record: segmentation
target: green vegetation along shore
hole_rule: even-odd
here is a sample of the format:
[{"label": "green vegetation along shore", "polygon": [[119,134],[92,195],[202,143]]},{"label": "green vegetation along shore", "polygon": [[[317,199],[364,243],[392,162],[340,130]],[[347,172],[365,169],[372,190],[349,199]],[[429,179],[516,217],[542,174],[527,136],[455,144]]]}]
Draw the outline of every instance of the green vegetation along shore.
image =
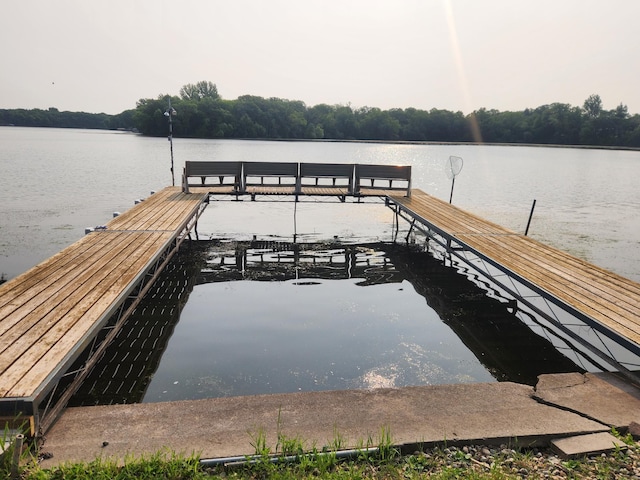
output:
[{"label": "green vegetation along shore", "polygon": [[50,469],[41,469],[35,459],[24,453],[20,470],[11,472],[10,451],[0,469],[1,478],[11,478],[12,474],[25,480],[72,479],[213,479],[217,478],[240,479],[276,478],[281,479],[315,478],[332,479],[416,479],[420,478],[492,480],[523,479],[640,479],[640,444],[629,435],[621,436],[614,432],[625,444],[625,448],[618,448],[610,452],[586,457],[563,459],[548,449],[522,449],[512,445],[491,446],[481,445],[451,446],[443,445],[407,453],[401,452],[394,446],[390,437],[385,435],[373,448],[364,446],[347,457],[343,457],[333,448],[303,452],[302,443],[297,439],[280,438],[274,455],[261,440],[255,442],[256,455],[241,461],[222,463],[201,462],[197,456],[184,457],[169,453],[159,453],[150,458],[132,458],[120,464],[110,460],[98,459],[90,463],[61,465]]},{"label": "green vegetation along shore", "polygon": [[[174,137],[246,139],[298,139],[365,140],[423,142],[461,142],[560,145],[605,146],[640,148],[640,114],[630,114],[622,102],[614,109],[606,110],[599,95],[590,95],[580,107],[562,103],[554,103],[512,112],[483,108],[467,114],[439,109],[397,108],[386,110],[374,107],[354,108],[350,105],[322,105],[308,106],[302,101],[244,95],[234,100],[226,100],[219,95],[216,85],[207,81],[183,86],[178,95],[161,94],[154,98],[140,99],[135,107],[115,115],[101,113],[65,112],[52,107],[47,110],[0,109],[0,125],[133,130],[151,136],[164,136],[169,133],[168,122],[170,117]],[[170,100],[173,115],[168,116]]]}]

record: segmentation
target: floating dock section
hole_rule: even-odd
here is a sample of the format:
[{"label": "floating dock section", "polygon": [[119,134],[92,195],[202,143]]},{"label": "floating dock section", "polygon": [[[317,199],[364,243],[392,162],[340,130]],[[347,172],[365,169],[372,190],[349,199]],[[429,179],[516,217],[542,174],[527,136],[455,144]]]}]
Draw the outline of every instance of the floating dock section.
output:
[{"label": "floating dock section", "polygon": [[[101,353],[124,320],[193,227],[205,206],[206,194],[183,194],[178,187],[169,187],[151,196],[122,215],[115,218],[102,229],[98,229],[44,262],[2,285],[0,291],[0,417],[11,422],[26,423],[31,433],[46,429],[59,413],[57,406],[63,406]],[[80,361],[77,370],[70,368]],[[86,358],[86,348],[92,347]]]},{"label": "floating dock section", "polygon": [[[514,300],[541,315],[573,340],[634,381],[638,381],[637,364],[621,362],[607,344],[608,340],[631,354],[636,362],[640,354],[640,285],[636,283],[480,218],[411,187],[411,166],[314,164],[258,162],[187,162],[181,187],[167,187],[39,265],[0,286],[0,417],[6,422],[26,423],[31,434],[43,433],[49,427],[181,243],[195,226],[211,195],[222,196],[236,201],[274,195],[297,201],[307,196],[333,196],[344,202],[348,199],[359,202],[366,197],[378,198],[395,211],[397,227],[400,217],[409,222],[410,228],[424,232],[429,242],[435,242],[451,257],[463,262],[503,288]],[[596,339],[608,338],[599,345],[566,327],[558,316],[559,311],[578,319],[595,332]],[[530,300],[533,295],[542,302]]]},{"label": "floating dock section", "polygon": [[[547,319],[554,326],[582,348],[606,362],[628,378],[635,381],[639,379],[637,362],[640,355],[640,284],[630,280],[527,237],[492,223],[414,188],[410,197],[387,196],[387,204],[413,228],[420,229],[430,241],[438,243],[448,255],[483,275],[506,291],[514,300]],[[577,333],[580,329],[570,329],[562,319],[562,312],[579,321],[589,330],[589,335]],[[626,364],[610,345],[615,345],[631,353],[632,362]]]}]

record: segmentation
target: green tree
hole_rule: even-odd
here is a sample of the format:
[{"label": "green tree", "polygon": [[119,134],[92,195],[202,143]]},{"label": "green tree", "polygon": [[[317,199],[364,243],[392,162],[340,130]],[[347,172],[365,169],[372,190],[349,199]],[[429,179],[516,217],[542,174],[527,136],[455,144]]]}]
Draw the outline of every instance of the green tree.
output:
[{"label": "green tree", "polygon": [[[133,117],[135,125],[138,130],[146,135],[153,136],[163,136],[168,134],[168,121],[164,114],[168,106],[167,95],[161,95],[156,99],[141,99],[137,102],[136,111]],[[171,99],[173,106],[180,102],[176,96]],[[174,132],[179,135],[181,130],[174,128]],[[173,119],[178,120],[178,115]]]},{"label": "green tree", "polygon": [[603,109],[602,105],[602,101],[599,95],[595,94],[591,94],[585,101],[583,105],[583,109],[584,109],[588,117],[593,118],[597,118],[601,113]]},{"label": "green tree", "polygon": [[381,140],[399,140],[400,122],[391,115],[389,111],[383,111],[378,108],[369,108],[365,107],[356,112],[360,119],[360,138],[364,139]]},{"label": "green tree", "polygon": [[184,100],[202,100],[206,98],[215,99],[220,99],[216,85],[209,81],[201,81],[194,84],[185,84],[180,90],[180,97]]}]

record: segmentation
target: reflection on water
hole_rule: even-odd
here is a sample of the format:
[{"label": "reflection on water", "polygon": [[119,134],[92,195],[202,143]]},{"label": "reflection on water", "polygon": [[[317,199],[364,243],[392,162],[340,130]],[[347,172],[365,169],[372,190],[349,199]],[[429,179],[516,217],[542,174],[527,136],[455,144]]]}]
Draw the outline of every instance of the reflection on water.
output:
[{"label": "reflection on water", "polygon": [[578,371],[577,367],[547,341],[532,332],[501,302],[488,296],[483,289],[427,253],[394,244],[333,245],[210,241],[190,243],[176,258],[138,308],[73,400],[72,405],[161,401],[284,392],[384,387],[505,380],[533,384],[540,373]]}]

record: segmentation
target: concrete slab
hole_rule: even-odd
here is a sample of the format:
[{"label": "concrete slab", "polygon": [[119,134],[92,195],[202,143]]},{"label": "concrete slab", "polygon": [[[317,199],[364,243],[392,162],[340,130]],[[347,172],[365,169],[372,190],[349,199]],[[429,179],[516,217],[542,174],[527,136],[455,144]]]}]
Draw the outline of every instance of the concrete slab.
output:
[{"label": "concrete slab", "polygon": [[339,435],[344,448],[359,447],[370,438],[377,444],[384,428],[388,431],[396,445],[423,443],[428,444],[446,441],[497,443],[509,442],[527,445],[542,441],[546,445],[552,437],[606,431],[609,427],[570,412],[542,404],[533,399],[533,387],[511,383],[489,383],[415,387],[389,389],[294,393],[175,402],[74,408],[68,409],[48,433],[42,451],[53,454],[53,458],[43,461],[44,468],[70,461],[89,461],[100,456],[122,459],[129,455],[149,455],[166,448],[179,453],[198,453],[203,459],[255,454],[252,444],[259,432],[263,432],[268,446],[275,448],[278,431],[290,438],[303,439],[307,447],[330,445]]},{"label": "concrete slab", "polygon": [[568,458],[591,455],[612,451],[618,448],[623,449],[627,448],[625,444],[609,433],[605,432],[597,433],[570,437],[552,440],[551,446],[561,457]]},{"label": "concrete slab", "polygon": [[537,384],[534,397],[540,401],[576,412],[613,427],[625,430],[634,421],[640,423],[640,388],[610,373],[589,373],[585,374],[575,373],[563,374],[541,375]]}]

